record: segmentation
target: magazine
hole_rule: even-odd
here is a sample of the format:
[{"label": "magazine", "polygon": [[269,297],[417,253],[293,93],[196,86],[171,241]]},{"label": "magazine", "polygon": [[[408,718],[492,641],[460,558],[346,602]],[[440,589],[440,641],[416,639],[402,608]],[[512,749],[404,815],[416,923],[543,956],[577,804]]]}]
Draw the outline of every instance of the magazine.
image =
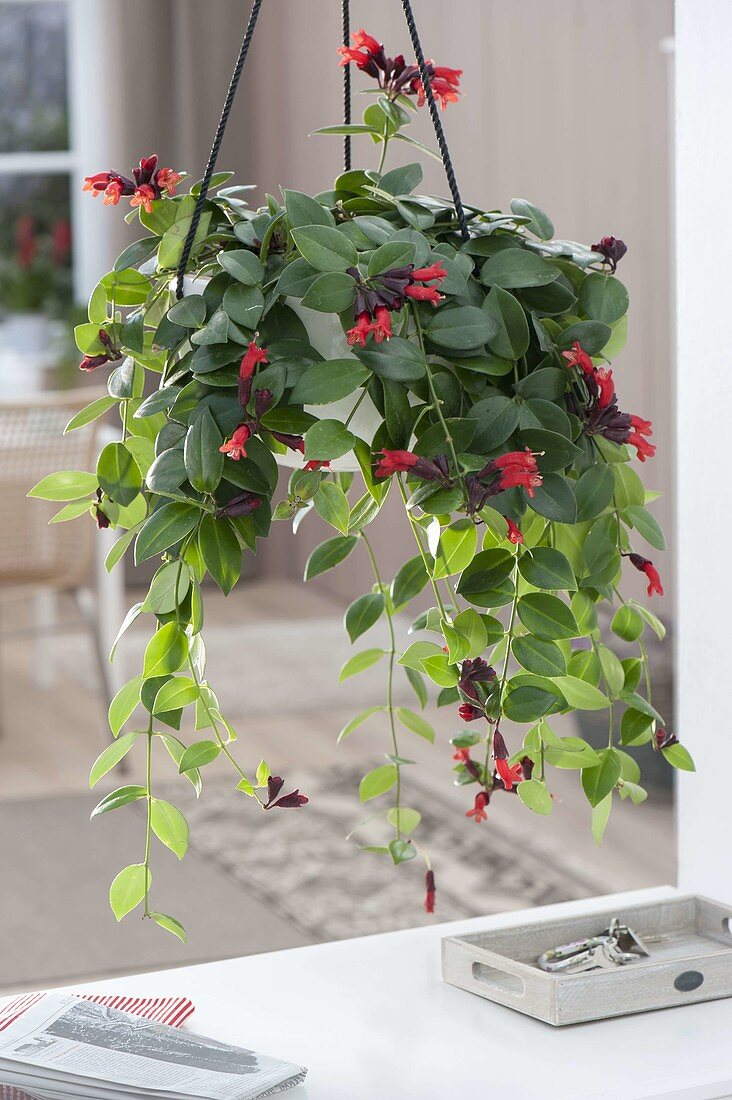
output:
[{"label": "magazine", "polygon": [[63,994],[43,994],[0,1031],[0,1083],[42,1100],[64,1100],[68,1097],[86,1097],[92,1100],[118,1100],[124,1096],[158,1100],[256,1100],[289,1089],[304,1080],[306,1069],[115,1008],[101,999],[94,1001]]}]

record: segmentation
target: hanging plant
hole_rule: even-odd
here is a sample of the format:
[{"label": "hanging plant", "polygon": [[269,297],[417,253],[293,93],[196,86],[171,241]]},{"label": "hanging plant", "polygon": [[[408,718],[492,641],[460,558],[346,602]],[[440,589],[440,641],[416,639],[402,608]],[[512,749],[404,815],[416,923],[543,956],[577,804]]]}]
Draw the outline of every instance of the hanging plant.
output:
[{"label": "hanging plant", "polygon": [[[649,595],[664,593],[656,567],[638,545],[665,546],[632,460],[652,458],[651,423],[621,410],[610,365],[624,345],[628,294],[614,273],[626,245],[611,236],[590,247],[554,238],[552,222],[538,207],[516,198],[506,214],[479,208],[417,192],[423,173],[417,162],[386,170],[387,151],[396,144],[427,151],[405,131],[414,111],[458,100],[460,72],[426,63],[408,66],[361,30],[340,54],[378,84],[361,124],[326,127],[321,133],[363,137],[379,152],[377,169],[349,169],[319,196],[286,190],[255,211],[224,172],[179,193],[183,177],[148,157],[129,178],[110,171],[88,178],[86,187],[113,206],[128,199],[146,235],[126,249],[91,295],[88,322],[76,330],[84,371],[109,367],[108,394],[74,417],[66,430],[76,430],[117,407],[122,425],[120,440],[103,447],[95,472],[67,471],[44,478],[31,495],[66,502],[56,521],[87,514],[124,532],[108,557],[110,570],[131,550],[137,563],[160,561],[145,599],[130,610],[119,634],[142,616],[154,625],[141,670],[115,697],[108,714],[114,740],[93,765],[92,786],[134,750],[146,754],[146,783],[122,786],[100,800],[93,817],[139,800],[147,805],[147,830],[140,861],[119,872],[109,898],[119,920],[142,902],[145,916],[184,939],[183,926],[150,903],[152,836],[183,857],[189,832],[182,812],[155,794],[152,763],[160,748],[199,794],[207,765],[226,757],[240,795],[267,811],[304,807],[308,798],[242,749],[207,676],[202,638],[206,575],[227,595],[240,579],[243,555],[256,551],[275,520],[298,524],[311,511],[334,530],[306,562],[306,581],[364,552],[373,566],[373,588],[356,596],[344,619],[351,643],[385,620],[389,644],[361,649],[342,666],[342,681],[378,664],[385,669],[385,695],[341,730],[340,741],[369,725],[386,754],[360,781],[360,802],[374,802],[384,833],[369,850],[400,864],[420,855],[426,862],[426,909],[434,907],[435,879],[419,840],[420,812],[409,804],[409,739],[452,740],[455,762],[451,780],[466,788],[466,828],[481,823],[503,798],[516,795],[534,814],[552,813],[551,770],[576,769],[592,811],[592,829],[600,841],[614,797],[643,801],[639,766],[626,747],[648,744],[677,768],[694,766],[653,705],[644,633],[665,634],[656,614],[620,593],[626,568],[646,574]],[[393,578],[382,575],[368,535],[391,492],[401,498],[411,553]],[[608,746],[596,750],[580,737],[557,735],[550,718],[586,709],[608,715]],[[393,619],[427,588],[434,606],[413,621],[414,641],[398,649]],[[637,646],[637,655],[620,659],[601,633],[597,610],[611,605],[611,634]],[[433,686],[446,717],[438,735],[422,714]],[[404,675],[415,692],[414,709],[395,705],[393,684]],[[278,463],[295,465],[284,494],[278,490]]]}]

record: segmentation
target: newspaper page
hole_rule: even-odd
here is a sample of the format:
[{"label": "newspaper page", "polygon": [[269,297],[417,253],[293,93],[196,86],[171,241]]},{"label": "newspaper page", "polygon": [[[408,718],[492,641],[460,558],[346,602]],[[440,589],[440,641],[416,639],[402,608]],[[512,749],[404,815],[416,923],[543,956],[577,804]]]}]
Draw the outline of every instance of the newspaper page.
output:
[{"label": "newspaper page", "polygon": [[0,1082],[18,1087],[43,1100],[64,1100],[69,1096],[108,1100],[124,1096],[148,1097],[163,1100],[255,1100],[290,1088],[304,1080],[306,1069],[195,1034],[181,1031],[101,1005],[60,994],[48,994],[0,1035]]}]

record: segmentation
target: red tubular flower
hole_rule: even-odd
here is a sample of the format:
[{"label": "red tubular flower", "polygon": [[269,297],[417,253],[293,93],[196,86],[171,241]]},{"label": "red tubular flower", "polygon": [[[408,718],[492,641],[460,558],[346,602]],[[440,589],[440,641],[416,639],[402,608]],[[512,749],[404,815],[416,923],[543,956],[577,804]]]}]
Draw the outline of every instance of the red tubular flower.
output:
[{"label": "red tubular flower", "polygon": [[392,334],[390,313],[388,307],[380,305],[376,307],[375,314],[375,321],[370,327],[371,332],[373,332],[375,342],[380,343],[391,338]]},{"label": "red tubular flower", "polygon": [[458,713],[461,719],[466,723],[484,717],[483,711],[471,704],[467,703],[462,703],[458,709]]},{"label": "red tubular flower", "polygon": [[113,175],[108,172],[103,172],[85,177],[85,181],[82,190],[92,192],[94,197],[106,189]]},{"label": "red tubular flower", "polygon": [[444,456],[436,456],[432,461],[405,450],[383,450],[379,453],[383,456],[375,469],[375,477],[387,477],[399,472],[406,472],[428,481],[440,481],[446,485],[450,483],[447,461]]},{"label": "red tubular flower", "polygon": [[631,414],[630,420],[632,429],[627,436],[627,443],[636,448],[637,458],[644,463],[647,457],[654,457],[657,448],[643,437],[652,435],[652,422]]},{"label": "red tubular flower", "polygon": [[143,184],[136,189],[130,201],[130,205],[134,207],[142,206],[147,213],[152,213],[152,203],[156,197],[153,187],[148,184]]},{"label": "red tubular flower", "polygon": [[303,468],[304,472],[310,472],[317,471],[323,468],[330,468],[330,460],[321,461],[319,460],[311,460],[306,462]]},{"label": "red tubular flower", "polygon": [[[463,71],[442,66],[434,66],[433,61],[428,61],[427,65],[430,78],[430,85],[434,96],[440,103],[443,111],[450,102],[457,102],[459,98],[459,82]],[[411,85],[412,89],[417,95],[417,104],[421,107],[425,102],[424,89],[419,72],[413,80]]]},{"label": "red tubular flower", "polygon": [[476,795],[473,808],[465,812],[467,817],[473,817],[476,824],[486,820],[487,816],[485,809],[490,797],[487,791],[481,791]]},{"label": "red tubular flower", "polygon": [[104,205],[117,205],[124,192],[124,187],[122,181],[118,179],[111,179],[104,191],[104,197],[103,201]]},{"label": "red tubular flower", "polygon": [[220,447],[219,451],[227,455],[234,460],[238,460],[243,457],[246,457],[246,451],[245,446],[252,434],[251,427],[247,424],[241,424],[235,430],[231,438]]},{"label": "red tubular flower", "polygon": [[594,375],[594,367],[590,357],[581,346],[579,342],[575,341],[571,350],[562,352],[562,356],[567,360],[569,367],[577,367],[585,374],[590,376]]},{"label": "red tubular flower", "polygon": [[500,490],[504,490],[518,486],[523,487],[531,498],[535,495],[533,490],[542,484],[542,478],[538,471],[536,457],[528,447],[523,451],[509,452],[492,461],[489,465],[500,472],[499,485]]},{"label": "red tubular flower", "polygon": [[447,272],[441,262],[437,261],[428,267],[415,269],[411,273],[411,278],[416,281],[425,282],[435,280],[441,281],[447,276]]},{"label": "red tubular flower", "polygon": [[457,761],[464,764],[470,761],[470,747],[462,747],[457,749],[453,755],[453,760]]},{"label": "red tubular flower", "polygon": [[355,326],[348,330],[347,334],[347,342],[351,347],[357,343],[363,348],[365,347],[368,337],[373,330],[370,313],[367,311],[362,311],[358,316]]},{"label": "red tubular flower", "polygon": [[524,543],[524,537],[519,527],[509,518],[505,517],[508,528],[508,532],[507,536],[508,540],[515,545]]},{"label": "red tubular flower", "polygon": [[406,296],[412,299],[420,301],[427,301],[436,306],[442,301],[444,296],[439,294],[438,287],[413,284],[407,286],[404,292]]},{"label": "red tubular flower", "polygon": [[430,914],[434,913],[436,892],[434,872],[429,868],[426,872],[425,879],[426,894],[425,899],[425,911]]},{"label": "red tubular flower", "polygon": [[595,380],[599,389],[598,404],[599,408],[603,409],[608,407],[615,403],[616,397],[612,370],[605,368],[600,368],[595,371]]},{"label": "red tubular flower", "polygon": [[161,168],[156,175],[156,184],[170,196],[175,195],[175,189],[177,185],[183,178],[182,174],[176,172],[169,168]]},{"label": "red tubular flower", "polygon": [[251,395],[252,379],[258,363],[268,363],[268,354],[267,350],[259,347],[255,341],[250,341],[247,350],[240,363],[238,391],[238,399],[242,408],[246,408]]},{"label": "red tubular flower", "polygon": [[512,766],[509,765],[507,760],[499,759],[496,762],[496,770],[503,783],[505,789],[508,791],[512,790],[514,786],[524,779],[521,761]]},{"label": "red tubular flower", "polygon": [[649,582],[647,590],[648,597],[656,593],[663,597],[664,591],[658,571],[651,561],[636,553],[630,553],[628,556],[631,562],[637,569],[645,574]]},{"label": "red tubular flower", "polygon": [[373,58],[383,52],[383,46],[362,28],[351,35],[353,46],[339,46],[338,51],[342,59],[339,65],[344,66],[353,61],[362,70],[368,70],[373,63]]}]

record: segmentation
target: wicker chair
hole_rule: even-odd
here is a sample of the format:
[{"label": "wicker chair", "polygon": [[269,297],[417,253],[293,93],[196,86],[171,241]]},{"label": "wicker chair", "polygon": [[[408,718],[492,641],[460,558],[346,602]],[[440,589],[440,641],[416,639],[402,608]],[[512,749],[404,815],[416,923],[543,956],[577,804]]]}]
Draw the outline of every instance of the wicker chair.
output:
[{"label": "wicker chair", "polygon": [[64,505],[27,498],[27,491],[44,476],[58,469],[94,470],[99,444],[99,427],[62,435],[64,427],[74,413],[107,391],[85,388],[73,391],[39,393],[24,401],[0,399],[0,616],[6,620],[5,629],[0,632],[0,642],[43,631],[63,632],[78,629],[79,623],[42,623],[19,629],[7,628],[9,601],[46,592],[73,595],[92,639],[100,690],[107,707],[113,694],[110,673],[99,626],[98,606],[90,587],[95,538],[98,534],[91,519],[49,525],[49,519]]}]

